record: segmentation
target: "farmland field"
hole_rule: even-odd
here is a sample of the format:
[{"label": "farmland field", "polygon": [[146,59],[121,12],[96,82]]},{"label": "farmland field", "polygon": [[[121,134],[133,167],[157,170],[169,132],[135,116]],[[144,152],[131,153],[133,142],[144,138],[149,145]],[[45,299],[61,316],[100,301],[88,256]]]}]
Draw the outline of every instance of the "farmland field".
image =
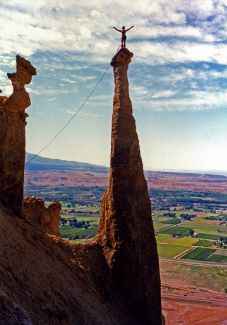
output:
[{"label": "farmland field", "polygon": [[227,233],[224,234],[224,236],[222,236],[218,234],[214,235],[214,234],[203,233],[199,233],[198,236],[198,237],[203,239],[214,240],[214,241],[220,239],[218,238],[222,237],[227,239]]},{"label": "farmland field", "polygon": [[172,234],[172,235],[174,234],[178,236],[189,236],[190,234],[190,230],[192,230],[192,228],[177,226],[173,226],[175,227],[162,228],[160,229],[160,233],[167,234]]},{"label": "farmland field", "polygon": [[161,259],[160,264],[161,268],[162,280],[165,281],[170,282],[178,280],[186,281],[197,287],[203,287],[223,292],[227,292],[227,268],[222,268],[218,266],[218,263],[214,263],[208,267],[202,263],[200,265],[186,264],[178,263],[178,260],[165,259]]},{"label": "farmland field", "polygon": [[207,261],[210,255],[212,255],[215,251],[215,249],[205,248],[199,247],[193,248],[190,252],[183,256],[183,259],[190,259],[202,261]]},{"label": "farmland field", "polygon": [[223,263],[227,263],[227,256],[223,255],[214,254],[210,256],[209,255],[208,261],[215,262]]},{"label": "farmland field", "polygon": [[173,245],[163,244],[159,243],[158,246],[158,250],[159,256],[167,258],[171,258],[174,257],[179,254],[184,252],[187,248],[183,246],[177,245],[171,244]]},{"label": "farmland field", "polygon": [[89,227],[89,229],[85,228],[78,228],[72,227],[68,225],[63,225],[61,228],[61,235],[63,238],[67,238],[72,240],[75,239],[82,239],[89,238],[95,236],[95,235],[97,231],[97,225],[92,225],[94,226]]},{"label": "farmland field", "polygon": [[214,245],[214,241],[203,239],[199,239],[199,240],[196,245],[196,246],[205,247],[210,247]]},{"label": "farmland field", "polygon": [[195,238],[187,237],[173,238],[173,237],[167,234],[158,234],[156,238],[157,238],[157,242],[163,244],[173,245],[177,245],[182,246],[188,248],[194,245],[198,242],[198,239]]},{"label": "farmland field", "polygon": [[218,235],[220,234],[225,235],[227,232],[227,226],[225,225],[220,225],[215,223],[210,223],[208,224],[206,219],[198,217],[193,220],[194,221],[189,221],[182,224],[183,226],[192,228],[192,229],[198,233],[202,233]]},{"label": "farmland field", "polygon": [[[155,190],[150,190],[150,195],[152,198],[152,214],[155,231],[157,238],[159,256],[162,258],[181,258],[181,253],[186,252],[185,258],[190,258],[201,261],[209,259],[210,262],[219,263],[223,263],[227,261],[224,253],[213,255],[209,253],[218,249],[227,247],[227,194],[202,192],[197,192],[182,190]],[[86,187],[82,186],[72,187],[45,187],[31,186],[26,188],[27,195],[38,195],[44,199],[47,203],[57,200],[61,202],[62,206],[62,215],[60,229],[62,237],[72,240],[79,240],[95,236],[98,228],[100,208],[100,201],[105,188],[103,187]]]}]

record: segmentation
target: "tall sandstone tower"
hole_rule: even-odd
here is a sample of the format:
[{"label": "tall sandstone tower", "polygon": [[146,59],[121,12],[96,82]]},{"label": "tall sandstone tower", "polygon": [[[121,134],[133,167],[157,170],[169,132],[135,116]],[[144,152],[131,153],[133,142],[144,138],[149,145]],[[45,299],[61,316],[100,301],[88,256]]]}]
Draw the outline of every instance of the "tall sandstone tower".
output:
[{"label": "tall sandstone tower", "polygon": [[25,109],[29,107],[31,103],[29,96],[25,89],[25,85],[30,83],[33,75],[36,75],[36,69],[32,66],[30,62],[19,56],[16,56],[16,73],[7,73],[8,77],[11,81],[13,88],[13,93],[10,97],[0,96],[0,202],[3,206],[12,211],[16,216],[22,216],[24,177],[25,153],[25,134],[26,116]]},{"label": "tall sandstone tower", "polygon": [[132,105],[130,100],[127,74],[128,66],[133,55],[128,49],[123,48],[113,58],[111,63],[114,72],[115,90],[113,104],[110,171],[108,188],[103,197],[101,209],[101,217],[98,236],[98,240],[102,247],[110,272],[108,288],[112,299],[127,306],[129,314],[141,325],[158,325],[162,324],[161,315],[160,278],[158,257],[155,237],[151,215],[151,207],[146,180],[144,174],[135,122],[132,112]]}]

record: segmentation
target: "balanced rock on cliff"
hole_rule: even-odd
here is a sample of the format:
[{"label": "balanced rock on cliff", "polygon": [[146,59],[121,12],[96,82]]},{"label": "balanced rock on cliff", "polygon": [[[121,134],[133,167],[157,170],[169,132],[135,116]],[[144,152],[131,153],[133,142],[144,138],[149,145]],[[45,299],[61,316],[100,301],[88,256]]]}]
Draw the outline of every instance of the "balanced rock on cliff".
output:
[{"label": "balanced rock on cliff", "polygon": [[110,272],[108,287],[109,293],[112,298],[127,305],[128,313],[141,325],[158,325],[162,323],[161,316],[160,279],[158,256],[155,237],[151,215],[151,205],[147,185],[144,174],[135,122],[132,112],[132,105],[129,95],[127,69],[133,55],[128,49],[124,48],[115,55],[111,63],[114,71],[115,90],[113,104],[110,171],[108,188],[103,197],[101,209],[101,217],[98,238],[99,242],[102,247]]},{"label": "balanced rock on cliff", "polygon": [[0,96],[0,202],[5,207],[10,210],[18,216],[22,216],[23,200],[24,173],[25,155],[25,123],[26,116],[25,109],[29,107],[31,103],[29,96],[25,89],[25,84],[30,84],[32,77],[37,72],[30,62],[19,56],[16,56],[16,73],[9,73],[7,74],[13,86],[13,93],[10,97]]}]

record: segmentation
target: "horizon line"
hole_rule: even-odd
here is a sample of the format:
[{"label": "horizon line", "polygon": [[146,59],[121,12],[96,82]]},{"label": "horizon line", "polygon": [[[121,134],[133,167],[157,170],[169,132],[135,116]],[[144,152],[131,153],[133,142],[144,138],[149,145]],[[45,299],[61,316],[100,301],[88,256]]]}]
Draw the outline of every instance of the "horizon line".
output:
[{"label": "horizon line", "polygon": [[[227,170],[223,170],[213,169],[209,170],[201,169],[185,169],[165,168],[160,168],[160,169],[148,167],[144,166],[144,171],[147,172],[157,172],[176,173],[186,173],[203,174],[207,174],[223,176],[227,176],[222,173],[227,174]],[[95,163],[84,161],[71,160],[62,158],[54,158],[46,156],[40,155],[30,152],[26,152],[26,154],[30,154],[35,156],[52,160],[59,160],[63,161],[70,162],[80,163],[93,165],[106,168],[108,169],[110,167],[104,164]]]}]

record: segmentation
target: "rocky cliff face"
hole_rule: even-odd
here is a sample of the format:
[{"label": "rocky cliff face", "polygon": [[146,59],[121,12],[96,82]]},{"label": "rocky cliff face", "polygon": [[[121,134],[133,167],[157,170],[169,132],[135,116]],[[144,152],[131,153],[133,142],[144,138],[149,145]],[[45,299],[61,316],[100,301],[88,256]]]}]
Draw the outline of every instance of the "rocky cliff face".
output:
[{"label": "rocky cliff face", "polygon": [[0,98],[0,177],[0,201],[4,206],[12,211],[18,216],[22,216],[23,196],[24,174],[25,150],[25,123],[26,116],[25,109],[30,106],[30,99],[28,94],[25,89],[25,84],[31,83],[32,76],[36,74],[36,71],[30,62],[19,56],[17,56],[16,63],[16,73],[9,73],[8,77],[11,81],[13,87],[13,91],[12,95],[8,97],[2,96]]},{"label": "rocky cliff face", "polygon": [[102,208],[99,232],[99,243],[101,244],[110,272],[110,276],[108,286],[108,290],[114,298],[127,304],[128,311],[137,320],[139,324],[161,324],[160,276],[158,258],[155,238],[151,216],[151,206],[144,174],[135,122],[132,113],[132,104],[129,96],[127,70],[133,54],[126,49],[121,49],[115,56],[112,61],[114,72],[115,90],[113,103],[111,157],[109,180],[108,188],[102,200]]},{"label": "rocky cliff face", "polygon": [[0,276],[1,280],[0,295],[0,325],[88,325],[140,325],[125,313],[124,307],[118,308],[118,306],[110,303],[104,298],[100,289],[104,283],[105,261],[101,253],[101,249],[92,243],[84,245],[72,245],[58,237],[46,234],[22,218],[13,217],[0,206]]}]

